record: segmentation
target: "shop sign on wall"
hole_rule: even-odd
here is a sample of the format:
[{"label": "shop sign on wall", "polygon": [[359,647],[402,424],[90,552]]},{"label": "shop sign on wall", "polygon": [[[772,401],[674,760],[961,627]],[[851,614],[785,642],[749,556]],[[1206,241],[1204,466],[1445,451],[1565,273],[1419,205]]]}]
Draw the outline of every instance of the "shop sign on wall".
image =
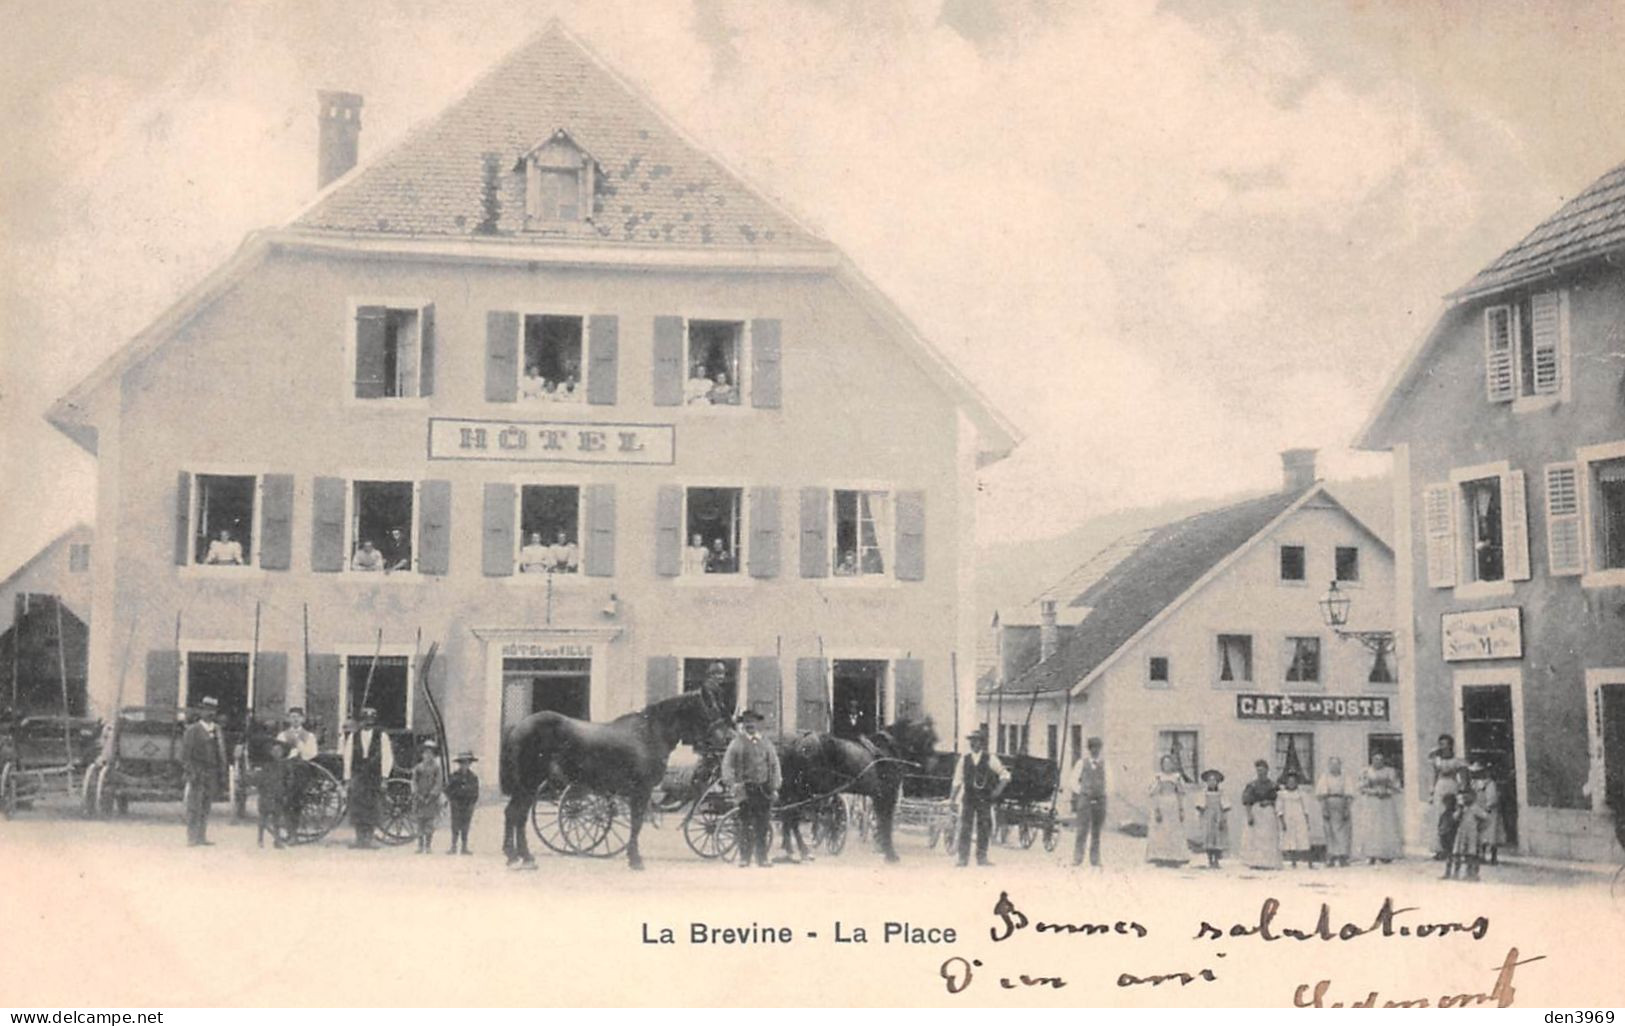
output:
[{"label": "shop sign on wall", "polygon": [[428,451],[429,459],[651,465],[669,465],[675,462],[675,426],[668,424],[545,422],[503,421],[437,417],[428,419]]},{"label": "shop sign on wall", "polygon": [[1491,609],[1446,613],[1442,615],[1441,634],[1443,657],[1446,662],[1498,659],[1516,659],[1522,656],[1521,607],[1505,607]]},{"label": "shop sign on wall", "polygon": [[1237,718],[1245,720],[1312,721],[1334,722],[1341,721],[1367,721],[1384,722],[1389,719],[1389,698],[1382,696],[1345,696],[1258,694],[1238,694],[1237,699]]}]

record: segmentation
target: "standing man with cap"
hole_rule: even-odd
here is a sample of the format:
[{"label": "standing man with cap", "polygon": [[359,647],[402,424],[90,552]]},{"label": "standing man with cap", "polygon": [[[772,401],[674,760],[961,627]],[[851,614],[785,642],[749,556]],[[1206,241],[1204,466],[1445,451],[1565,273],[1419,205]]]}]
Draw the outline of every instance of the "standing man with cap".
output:
[{"label": "standing man with cap", "polygon": [[957,850],[959,867],[967,866],[974,827],[977,864],[983,866],[990,865],[987,854],[992,827],[991,811],[993,804],[1009,783],[1010,773],[994,753],[988,752],[988,732],[984,726],[966,736],[971,749],[957,764],[950,794],[950,804],[959,806],[960,824]]},{"label": "standing man with cap", "polygon": [[351,848],[375,848],[374,833],[381,821],[383,780],[393,772],[393,753],[388,735],[377,723],[377,710],[367,706],[361,710],[360,725],[345,734],[341,747],[345,777],[348,782],[349,810],[356,837]]},{"label": "standing man with cap", "polygon": [[723,780],[739,804],[739,864],[743,867],[749,866],[753,859],[763,868],[772,866],[767,856],[771,838],[771,809],[781,785],[781,766],[772,742],[759,734],[763,716],[753,710],[747,710],[737,718],[740,728],[723,757]]},{"label": "standing man with cap", "polygon": [[459,847],[463,855],[469,855],[468,836],[473,814],[479,798],[480,782],[470,764],[478,760],[471,750],[462,750],[455,759],[456,766],[446,784],[445,792],[449,803],[452,841],[447,854],[458,853]]},{"label": "standing man with cap", "polygon": [[1103,740],[1099,737],[1090,737],[1087,743],[1088,756],[1079,759],[1072,778],[1074,810],[1077,816],[1073,866],[1082,865],[1087,842],[1089,863],[1093,867],[1100,868],[1100,840],[1106,814],[1106,798],[1105,767],[1102,756]]},{"label": "standing man with cap", "polygon": [[206,695],[199,704],[199,718],[185,728],[180,745],[180,756],[185,776],[185,800],[188,846],[204,846],[213,844],[205,837],[212,803],[224,786],[223,776],[226,763],[222,740],[216,721],[219,705],[218,698]]}]

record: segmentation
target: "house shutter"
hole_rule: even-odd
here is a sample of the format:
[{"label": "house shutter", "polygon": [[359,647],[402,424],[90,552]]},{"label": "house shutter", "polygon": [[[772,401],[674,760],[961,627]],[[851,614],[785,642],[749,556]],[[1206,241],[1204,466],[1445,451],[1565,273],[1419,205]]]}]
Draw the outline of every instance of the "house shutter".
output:
[{"label": "house shutter", "polygon": [[337,654],[313,654],[308,657],[305,706],[310,728],[318,734],[320,746],[326,752],[338,747],[342,725],[339,707],[341,659]]},{"label": "house shutter", "polygon": [[681,574],[682,551],[685,540],[682,536],[682,511],[683,489],[678,485],[660,485],[657,491],[656,512],[656,573],[662,576],[672,577]]},{"label": "house shutter", "polygon": [[357,308],[355,345],[356,355],[354,397],[360,399],[380,398],[386,395],[386,332],[387,324],[386,309],[381,306],[363,306]]},{"label": "house shutter", "polygon": [[292,518],[294,483],[292,475],[280,474],[266,474],[261,478],[262,532],[259,545],[259,566],[268,570],[288,570],[291,564]]},{"label": "house shutter", "polygon": [[450,553],[450,538],[449,525],[451,509],[451,485],[448,480],[433,479],[422,481],[419,491],[418,571],[425,574],[444,575],[449,571]]},{"label": "house shutter", "polygon": [[484,486],[483,543],[482,569],[485,575],[494,577],[509,576],[513,573],[516,553],[514,536],[516,508],[515,485],[488,481]]},{"label": "house shutter", "polygon": [[605,483],[587,485],[586,498],[588,521],[583,566],[585,574],[595,576],[613,576],[615,565],[615,532],[616,510],[614,485]]},{"label": "house shutter", "polygon": [[769,579],[777,576],[780,568],[780,488],[764,486],[751,489],[750,500],[750,535],[747,559],[750,576],[761,579]]},{"label": "house shutter", "polygon": [[1506,579],[1512,581],[1530,580],[1531,574],[1527,520],[1527,508],[1525,476],[1523,470],[1512,470],[1502,476],[1502,536]]},{"label": "house shutter", "polygon": [[646,704],[652,704],[677,695],[679,690],[678,675],[679,662],[675,656],[652,656],[647,659],[646,668]]},{"label": "house shutter", "polygon": [[173,708],[178,706],[180,660],[179,652],[174,650],[149,650],[147,654],[147,667],[145,704],[152,707]]},{"label": "house shutter", "polygon": [[420,311],[421,354],[420,369],[420,396],[432,396],[434,392],[436,343],[435,330],[435,306],[431,303],[424,306]]},{"label": "house shutter", "polygon": [[485,396],[487,402],[512,402],[517,399],[518,381],[518,368],[519,314],[511,311],[488,311],[487,316],[486,343],[486,373]]},{"label": "house shutter", "polygon": [[920,581],[925,579],[925,493],[921,491],[902,491],[897,494],[896,523],[896,560],[895,567],[897,580]]},{"label": "house shutter", "polygon": [[1562,295],[1555,291],[1534,294],[1530,300],[1534,390],[1537,395],[1556,395],[1561,390],[1561,358],[1563,326],[1562,309]]},{"label": "house shutter", "polygon": [[345,562],[344,541],[345,530],[344,519],[346,484],[344,478],[316,477],[313,483],[312,557],[312,570],[319,572],[336,572],[342,570]]},{"label": "house shutter", "polygon": [[918,720],[924,717],[924,665],[921,659],[900,659],[894,662],[893,671],[896,693],[896,719],[901,720]]},{"label": "house shutter", "polygon": [[283,716],[286,704],[288,657],[286,652],[259,651],[256,656],[254,674],[254,710],[260,717],[274,722]]},{"label": "house shutter", "polygon": [[188,565],[191,561],[191,542],[189,518],[191,499],[191,474],[182,470],[178,475],[175,501],[174,544],[174,561],[176,565]]},{"label": "house shutter", "polygon": [[827,705],[825,660],[817,658],[798,658],[796,665],[796,709],[795,728],[803,730],[824,731],[829,729],[831,723]]},{"label": "house shutter", "polygon": [[782,690],[782,673],[779,659],[775,656],[752,656],[747,660],[746,707],[760,714],[774,726],[775,731],[782,731],[784,727],[780,713],[780,702]]},{"label": "house shutter", "polygon": [[589,362],[587,382],[587,399],[589,404],[604,405],[613,405],[617,402],[618,382],[618,318],[613,315],[594,315],[588,318],[588,344]]},{"label": "house shutter", "polygon": [[676,406],[681,404],[683,391],[683,318],[674,316],[655,316],[653,326],[653,403],[657,406]]},{"label": "house shutter", "polygon": [[800,510],[800,576],[807,578],[820,578],[828,576],[830,553],[827,539],[830,503],[830,492],[828,488],[814,487],[801,488]]},{"label": "house shutter", "polygon": [[1449,484],[1436,484],[1423,487],[1423,516],[1429,586],[1435,588],[1453,587],[1456,583],[1457,567],[1454,490]]},{"label": "house shutter", "polygon": [[781,323],[778,319],[759,319],[751,322],[751,397],[752,405],[759,408],[779,408],[781,404]]},{"label": "house shutter", "polygon": [[1485,311],[1485,359],[1487,398],[1493,402],[1511,401],[1515,394],[1514,367],[1514,312],[1512,307],[1505,305],[1489,306]]},{"label": "house shutter", "polygon": [[1553,576],[1580,574],[1584,569],[1583,528],[1579,496],[1579,466],[1575,463],[1558,463],[1545,466],[1545,493],[1549,572]]}]

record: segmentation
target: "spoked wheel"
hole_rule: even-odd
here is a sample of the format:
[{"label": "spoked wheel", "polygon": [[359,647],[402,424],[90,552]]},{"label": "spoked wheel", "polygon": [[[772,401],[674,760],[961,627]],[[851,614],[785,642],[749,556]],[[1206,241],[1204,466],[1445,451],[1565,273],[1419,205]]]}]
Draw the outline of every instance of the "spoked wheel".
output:
[{"label": "spoked wheel", "polygon": [[612,857],[624,851],[630,839],[630,809],[624,801],[616,796],[605,794],[581,783],[572,783],[565,790],[559,802],[559,826],[564,839],[574,853],[603,858]]},{"label": "spoked wheel", "polygon": [[736,853],[738,842],[738,821],[732,804],[720,788],[713,788],[699,799],[684,820],[683,829],[685,840],[692,851],[704,859],[730,859]]},{"label": "spoked wheel", "polygon": [[0,766],[0,814],[7,820],[12,818],[16,809],[18,796],[17,789],[16,771],[12,762],[8,761]]},{"label": "spoked wheel", "polygon": [[1018,825],[1018,841],[1022,849],[1030,849],[1036,838],[1036,831],[1033,825],[1024,818]]},{"label": "spoked wheel", "polygon": [[379,838],[385,845],[398,846],[415,839],[417,835],[417,828],[413,813],[411,782],[403,779],[392,778],[385,781],[382,790],[382,807],[378,832]]},{"label": "spoked wheel", "polygon": [[294,770],[301,778],[291,802],[290,822],[284,841],[295,844],[307,844],[322,840],[341,820],[346,810],[346,802],[343,789],[336,778],[328,771],[316,763],[302,763]]},{"label": "spoked wheel", "polygon": [[531,813],[533,828],[537,836],[547,848],[559,854],[574,854],[562,835],[560,823],[560,787],[552,781],[545,781],[537,787]]},{"label": "spoked wheel", "polygon": [[836,796],[826,803],[814,820],[825,851],[830,855],[839,855],[844,849],[848,832],[848,818],[845,802],[840,796]]}]

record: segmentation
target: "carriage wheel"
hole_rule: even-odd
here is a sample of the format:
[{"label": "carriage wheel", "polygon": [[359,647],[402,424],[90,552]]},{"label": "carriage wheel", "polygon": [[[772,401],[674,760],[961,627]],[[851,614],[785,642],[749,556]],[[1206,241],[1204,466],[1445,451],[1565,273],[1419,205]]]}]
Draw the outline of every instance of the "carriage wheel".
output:
[{"label": "carriage wheel", "polygon": [[1033,825],[1024,818],[1019,824],[1017,830],[1020,847],[1025,850],[1031,848],[1036,838],[1036,831]]},{"label": "carriage wheel", "polygon": [[305,776],[292,800],[293,812],[291,832],[283,838],[287,843],[308,844],[321,840],[341,821],[347,808],[343,789],[336,778],[324,768],[314,763],[303,763],[297,771]]},{"label": "carriage wheel", "polygon": [[1052,852],[1056,849],[1060,832],[1057,828],[1055,824],[1052,822],[1045,826],[1043,833],[1043,847],[1046,852]]},{"label": "carriage wheel", "polygon": [[17,781],[13,762],[7,761],[0,769],[0,813],[7,821],[13,817],[17,804]]},{"label": "carriage wheel", "polygon": [[[622,854],[630,843],[631,823],[630,803],[623,797],[618,795],[611,796],[596,794],[598,813],[607,823],[604,835],[597,845],[585,853],[595,858],[610,858]],[[650,810],[646,810],[645,825],[653,825]]]},{"label": "carriage wheel", "polygon": [[399,846],[417,838],[417,828],[413,813],[412,789],[409,781],[397,778],[385,780],[382,792],[383,809],[378,831],[379,839],[386,845]]},{"label": "carriage wheel", "polygon": [[844,849],[848,831],[848,821],[846,805],[840,797],[836,796],[833,800],[829,801],[814,821],[821,825],[823,845],[829,855],[839,855]]},{"label": "carriage wheel", "polygon": [[607,835],[613,812],[599,801],[600,796],[590,788],[585,787],[578,783],[572,783],[565,788],[558,805],[558,825],[567,853],[582,855],[590,853]]},{"label": "carriage wheel", "polygon": [[704,859],[731,859],[738,846],[737,818],[731,803],[720,788],[712,788],[696,801],[683,823],[684,838],[691,850]]},{"label": "carriage wheel", "polygon": [[545,781],[537,787],[531,813],[533,829],[545,846],[559,854],[573,854],[572,850],[565,841],[560,828],[560,789],[553,781]]}]

